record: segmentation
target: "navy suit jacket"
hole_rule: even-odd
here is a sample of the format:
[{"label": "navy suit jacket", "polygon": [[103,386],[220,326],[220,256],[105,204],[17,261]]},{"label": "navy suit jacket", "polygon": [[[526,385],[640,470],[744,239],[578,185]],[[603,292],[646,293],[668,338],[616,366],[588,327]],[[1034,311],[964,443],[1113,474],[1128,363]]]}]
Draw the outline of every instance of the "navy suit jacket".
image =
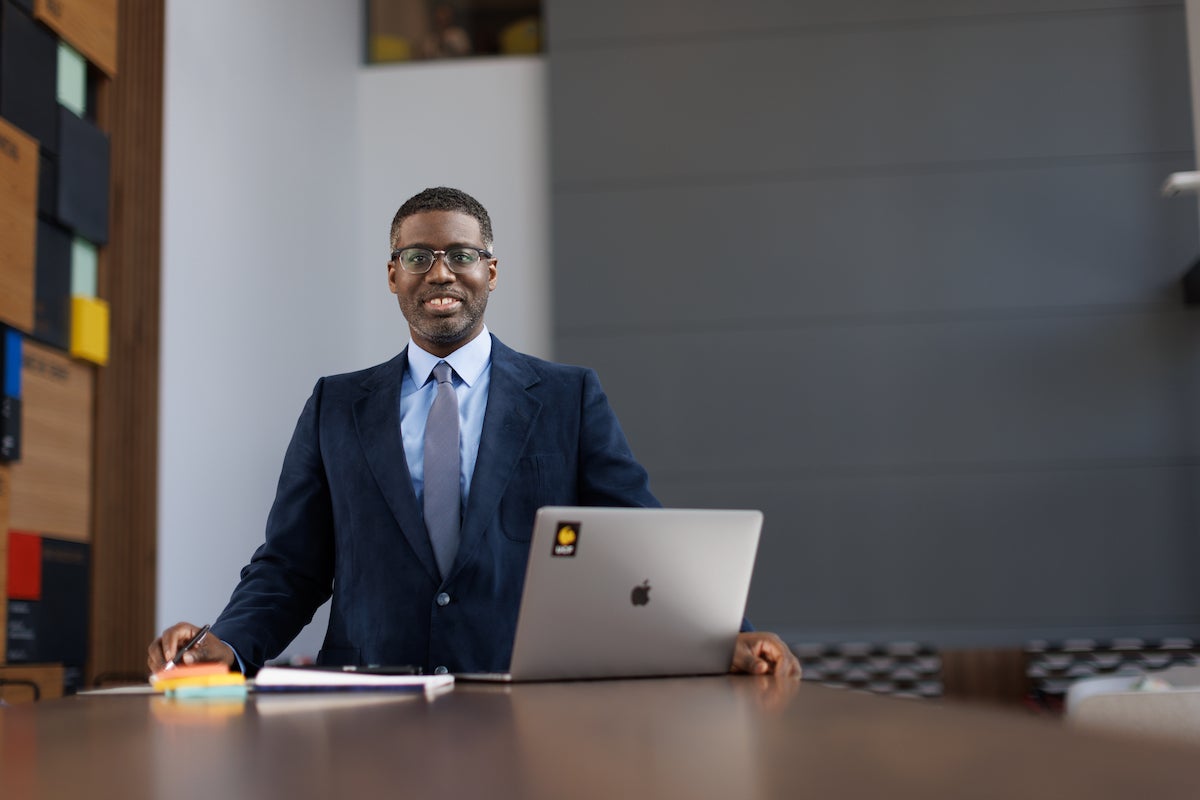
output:
[{"label": "navy suit jacket", "polygon": [[332,593],[330,618],[319,664],[414,664],[430,672],[443,665],[450,671],[503,671],[509,664],[535,511],[545,505],[659,506],[649,489],[647,475],[632,453],[593,370],[551,363],[515,352],[493,337],[490,388],[476,465],[463,518],[459,553],[445,581],[440,577],[409,474],[400,432],[400,388],[408,363],[406,350],[386,363],[362,371],[320,379],[304,407],[286,454],[263,545],[255,552],[229,602],[213,626],[214,633],[237,650],[250,674],[282,651]]}]

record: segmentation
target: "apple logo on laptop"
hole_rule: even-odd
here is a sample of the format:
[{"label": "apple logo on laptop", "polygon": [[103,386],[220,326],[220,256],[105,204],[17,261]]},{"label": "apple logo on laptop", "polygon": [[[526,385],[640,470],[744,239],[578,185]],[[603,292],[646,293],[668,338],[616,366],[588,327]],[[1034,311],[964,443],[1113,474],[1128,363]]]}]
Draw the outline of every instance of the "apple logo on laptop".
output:
[{"label": "apple logo on laptop", "polygon": [[633,587],[631,594],[631,601],[634,606],[642,606],[647,605],[650,599],[649,594],[651,587],[647,578],[641,585]]}]

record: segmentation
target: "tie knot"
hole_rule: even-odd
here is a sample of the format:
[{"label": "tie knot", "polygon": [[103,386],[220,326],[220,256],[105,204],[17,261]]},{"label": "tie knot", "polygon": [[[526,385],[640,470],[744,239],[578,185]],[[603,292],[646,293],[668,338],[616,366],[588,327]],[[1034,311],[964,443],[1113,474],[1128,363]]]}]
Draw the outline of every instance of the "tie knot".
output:
[{"label": "tie knot", "polygon": [[452,370],[449,364],[444,361],[440,361],[433,369],[433,374],[438,384],[451,382]]}]

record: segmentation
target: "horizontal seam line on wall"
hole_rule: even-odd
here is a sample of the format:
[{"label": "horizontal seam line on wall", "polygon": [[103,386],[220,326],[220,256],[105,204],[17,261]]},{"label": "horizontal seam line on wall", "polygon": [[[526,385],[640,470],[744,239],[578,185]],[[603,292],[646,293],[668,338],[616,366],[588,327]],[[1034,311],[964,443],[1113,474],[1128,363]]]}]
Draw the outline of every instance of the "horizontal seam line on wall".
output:
[{"label": "horizontal seam line on wall", "polygon": [[817,465],[784,469],[734,470],[727,468],[649,468],[652,484],[677,480],[717,480],[727,484],[760,483],[781,480],[796,480],[810,482],[836,480],[858,480],[865,477],[891,479],[961,477],[982,477],[1000,475],[1027,475],[1037,473],[1068,473],[1134,471],[1167,471],[1200,468],[1200,456],[1161,458],[1107,458],[954,462],[889,465]]},{"label": "horizontal seam line on wall", "polygon": [[[1133,613],[1114,617],[1105,616],[1105,622],[1099,623],[1089,618],[1070,616],[1022,617],[1014,621],[1006,617],[995,630],[1006,628],[1017,630],[1040,627],[1045,628],[1061,627],[1102,629],[1123,626],[1132,623],[1151,625],[1161,627],[1200,623],[1200,614],[1186,613],[1151,618],[1145,613]],[[903,627],[916,627],[946,631],[959,630],[967,631],[976,626],[964,620],[955,620],[951,618],[924,618],[917,624],[881,623],[876,619],[856,618],[838,621],[843,625],[869,627],[880,629]],[[1044,637],[1030,637],[1037,641]],[[822,630],[833,626],[821,626]],[[1069,638],[1091,638],[1082,636]]]},{"label": "horizontal seam line on wall", "polygon": [[[1094,618],[1023,617],[1015,621],[1007,618],[993,625],[965,620],[935,619],[923,619],[919,621],[882,623],[878,619],[856,618],[810,626],[794,625],[778,633],[793,644],[818,644],[826,640],[813,635],[827,634],[826,639],[835,638],[846,643],[859,642],[864,640],[838,636],[836,631],[841,630],[849,637],[854,637],[853,628],[862,628],[885,637],[887,641],[910,641],[907,637],[892,638],[888,636],[889,629],[899,632],[916,629],[944,633],[973,633],[1002,634],[1009,631],[1017,633],[1030,629],[1046,629],[1063,628],[1081,630],[1102,631],[1138,625],[1151,629],[1200,624],[1200,615],[1188,614],[1161,616],[1141,613],[1098,623]],[[1063,638],[1124,638],[1090,634],[1076,634]],[[1022,636],[1025,641],[1045,640],[1044,636]],[[1024,647],[1023,641],[1011,647]],[[876,643],[884,639],[871,639]]]},{"label": "horizontal seam line on wall", "polygon": [[870,165],[856,164],[743,171],[735,174],[716,173],[604,179],[562,179],[551,182],[555,193],[588,193],[634,191],[653,189],[746,186],[814,182],[827,180],[889,178],[985,173],[992,172],[1006,174],[1015,171],[1032,171],[1161,162],[1193,157],[1193,150],[1188,149],[1128,153],[1088,154],[1061,156],[1025,156],[967,159],[952,161],[900,162]]},{"label": "horizontal seam line on wall", "polygon": [[586,53],[607,50],[627,50],[667,45],[672,46],[695,44],[730,43],[739,41],[774,40],[825,35],[845,35],[859,33],[900,31],[952,27],[973,27],[1024,20],[1043,21],[1084,17],[1143,15],[1184,9],[1184,2],[1170,2],[1109,8],[1105,7],[1043,11],[1000,12],[821,23],[765,28],[722,29],[715,31],[698,31],[687,33],[668,33],[621,36],[556,38],[552,30],[546,47],[551,60],[558,54]]},{"label": "horizontal seam line on wall", "polygon": [[[981,325],[1007,322],[1119,316],[1194,316],[1200,325],[1200,311],[1165,303],[1143,303],[1046,306],[1041,307],[969,308],[896,312],[873,312],[774,317],[769,319],[687,320],[666,323],[627,321],[610,322],[603,325],[554,325],[555,340],[584,339],[619,339],[649,335],[691,336],[706,333],[757,333],[819,329],[910,326],[963,325]],[[1186,265],[1180,265],[1180,276],[1185,270]]]}]

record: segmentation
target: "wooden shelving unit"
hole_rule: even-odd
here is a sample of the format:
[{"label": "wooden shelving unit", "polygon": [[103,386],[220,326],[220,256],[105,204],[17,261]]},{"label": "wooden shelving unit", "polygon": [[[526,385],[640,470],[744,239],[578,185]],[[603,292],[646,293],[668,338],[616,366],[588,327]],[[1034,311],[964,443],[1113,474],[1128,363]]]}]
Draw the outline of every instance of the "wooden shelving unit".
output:
[{"label": "wooden shelving unit", "polygon": [[[25,254],[10,225],[0,225],[0,250],[17,252],[24,260],[7,259],[0,267],[6,302],[18,306],[15,312],[0,306],[0,322],[26,333],[23,358],[22,453],[20,459],[0,465],[0,678],[34,669],[40,681],[63,682],[63,668],[4,663],[12,643],[5,638],[13,616],[6,619],[9,531],[21,531],[68,543],[76,549],[59,550],[59,578],[78,553],[87,553],[84,571],[86,663],[75,666],[74,682],[85,687],[99,674],[138,674],[144,669],[145,646],[153,632],[155,603],[159,274],[161,215],[162,88],[164,0],[1,0],[2,12],[41,37],[54,35],[88,59],[88,123],[108,140],[107,241],[92,240],[99,254],[94,283],[95,300],[109,315],[104,349],[50,343],[35,330],[34,307],[37,291],[22,271],[10,276],[11,264],[36,265],[36,254]],[[40,169],[42,192],[69,185],[50,167],[63,166],[43,150]],[[49,217],[46,207],[20,194],[22,212],[69,230],[69,222]],[[7,208],[0,208],[0,223],[14,216]],[[32,72],[21,80],[43,80]],[[6,188],[12,181],[0,174]]]}]

